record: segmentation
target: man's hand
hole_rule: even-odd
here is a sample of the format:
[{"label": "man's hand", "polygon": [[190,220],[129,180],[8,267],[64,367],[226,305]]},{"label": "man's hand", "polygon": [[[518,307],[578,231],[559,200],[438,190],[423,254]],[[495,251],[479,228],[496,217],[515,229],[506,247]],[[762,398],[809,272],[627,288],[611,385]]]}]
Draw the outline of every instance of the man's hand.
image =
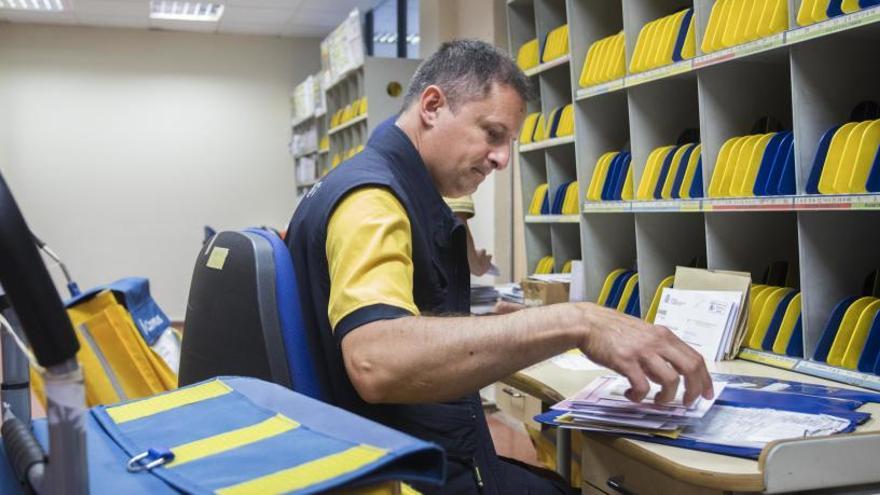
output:
[{"label": "man's hand", "polygon": [[616,371],[627,378],[632,386],[625,395],[632,401],[641,402],[650,390],[649,380],[661,386],[661,392],[656,395],[654,403],[661,404],[671,401],[675,396],[680,376],[684,376],[685,384],[684,403],[690,405],[701,395],[709,400],[714,394],[712,381],[701,355],[673,334],[668,328],[651,324],[608,308],[589,303],[576,304],[581,314],[581,321],[586,323],[586,333],[579,347],[592,361]]},{"label": "man's hand", "polygon": [[485,249],[474,250],[469,257],[469,266],[471,273],[477,276],[484,275],[489,269],[491,265],[492,255],[489,255]]}]

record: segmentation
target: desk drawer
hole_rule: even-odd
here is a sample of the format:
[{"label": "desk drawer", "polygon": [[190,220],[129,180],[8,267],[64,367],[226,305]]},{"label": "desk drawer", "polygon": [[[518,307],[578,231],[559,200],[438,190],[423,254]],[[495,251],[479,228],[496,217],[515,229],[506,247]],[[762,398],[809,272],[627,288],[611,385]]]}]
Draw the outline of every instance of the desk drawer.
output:
[{"label": "desk drawer", "polygon": [[[587,435],[582,435],[583,447],[581,459],[584,493],[607,493],[617,495],[621,493],[635,493],[639,495],[662,495],[669,494],[692,495],[719,495],[725,492],[684,483],[594,440]],[[608,481],[613,479],[626,490],[620,491],[610,487]]]},{"label": "desk drawer", "polygon": [[532,429],[540,430],[540,424],[533,420],[534,416],[542,413],[542,404],[540,400],[521,391],[511,386],[500,383],[496,383],[496,403],[498,408],[502,411],[515,419],[520,421]]}]

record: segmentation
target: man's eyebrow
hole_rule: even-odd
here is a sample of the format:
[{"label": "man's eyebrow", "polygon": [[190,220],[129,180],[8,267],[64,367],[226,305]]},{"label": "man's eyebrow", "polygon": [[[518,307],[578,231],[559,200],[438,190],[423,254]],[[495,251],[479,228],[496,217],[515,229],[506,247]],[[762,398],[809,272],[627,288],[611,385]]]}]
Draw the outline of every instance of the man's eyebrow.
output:
[{"label": "man's eyebrow", "polygon": [[507,127],[504,123],[487,121],[484,124],[485,127],[494,128],[491,130],[499,130],[503,132],[508,132],[508,128]]}]

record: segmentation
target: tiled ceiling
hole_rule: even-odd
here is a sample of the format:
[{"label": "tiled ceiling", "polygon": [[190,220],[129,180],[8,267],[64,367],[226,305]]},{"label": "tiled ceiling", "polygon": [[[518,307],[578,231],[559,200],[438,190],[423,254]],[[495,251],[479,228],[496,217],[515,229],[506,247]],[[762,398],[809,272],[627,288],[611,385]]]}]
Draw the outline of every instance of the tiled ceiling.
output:
[{"label": "tiled ceiling", "polygon": [[343,21],[350,10],[357,7],[363,12],[375,6],[380,0],[214,0],[215,3],[225,4],[225,11],[219,22],[204,22],[161,20],[149,19],[150,0],[61,0],[66,8],[60,12],[40,12],[6,9],[0,9],[0,20],[17,23],[53,24],[150,29],[178,30],[211,33],[247,34],[270,36],[305,37],[323,37]]}]

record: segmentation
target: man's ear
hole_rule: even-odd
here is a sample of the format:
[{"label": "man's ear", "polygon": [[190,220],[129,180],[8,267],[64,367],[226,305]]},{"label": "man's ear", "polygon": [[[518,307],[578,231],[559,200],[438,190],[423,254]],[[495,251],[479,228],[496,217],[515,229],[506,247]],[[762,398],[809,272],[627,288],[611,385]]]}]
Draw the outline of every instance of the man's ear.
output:
[{"label": "man's ear", "polygon": [[430,85],[425,88],[421,94],[419,103],[421,119],[426,126],[431,127],[435,125],[439,115],[439,111],[443,108],[447,106],[447,99],[442,89],[435,85]]}]

